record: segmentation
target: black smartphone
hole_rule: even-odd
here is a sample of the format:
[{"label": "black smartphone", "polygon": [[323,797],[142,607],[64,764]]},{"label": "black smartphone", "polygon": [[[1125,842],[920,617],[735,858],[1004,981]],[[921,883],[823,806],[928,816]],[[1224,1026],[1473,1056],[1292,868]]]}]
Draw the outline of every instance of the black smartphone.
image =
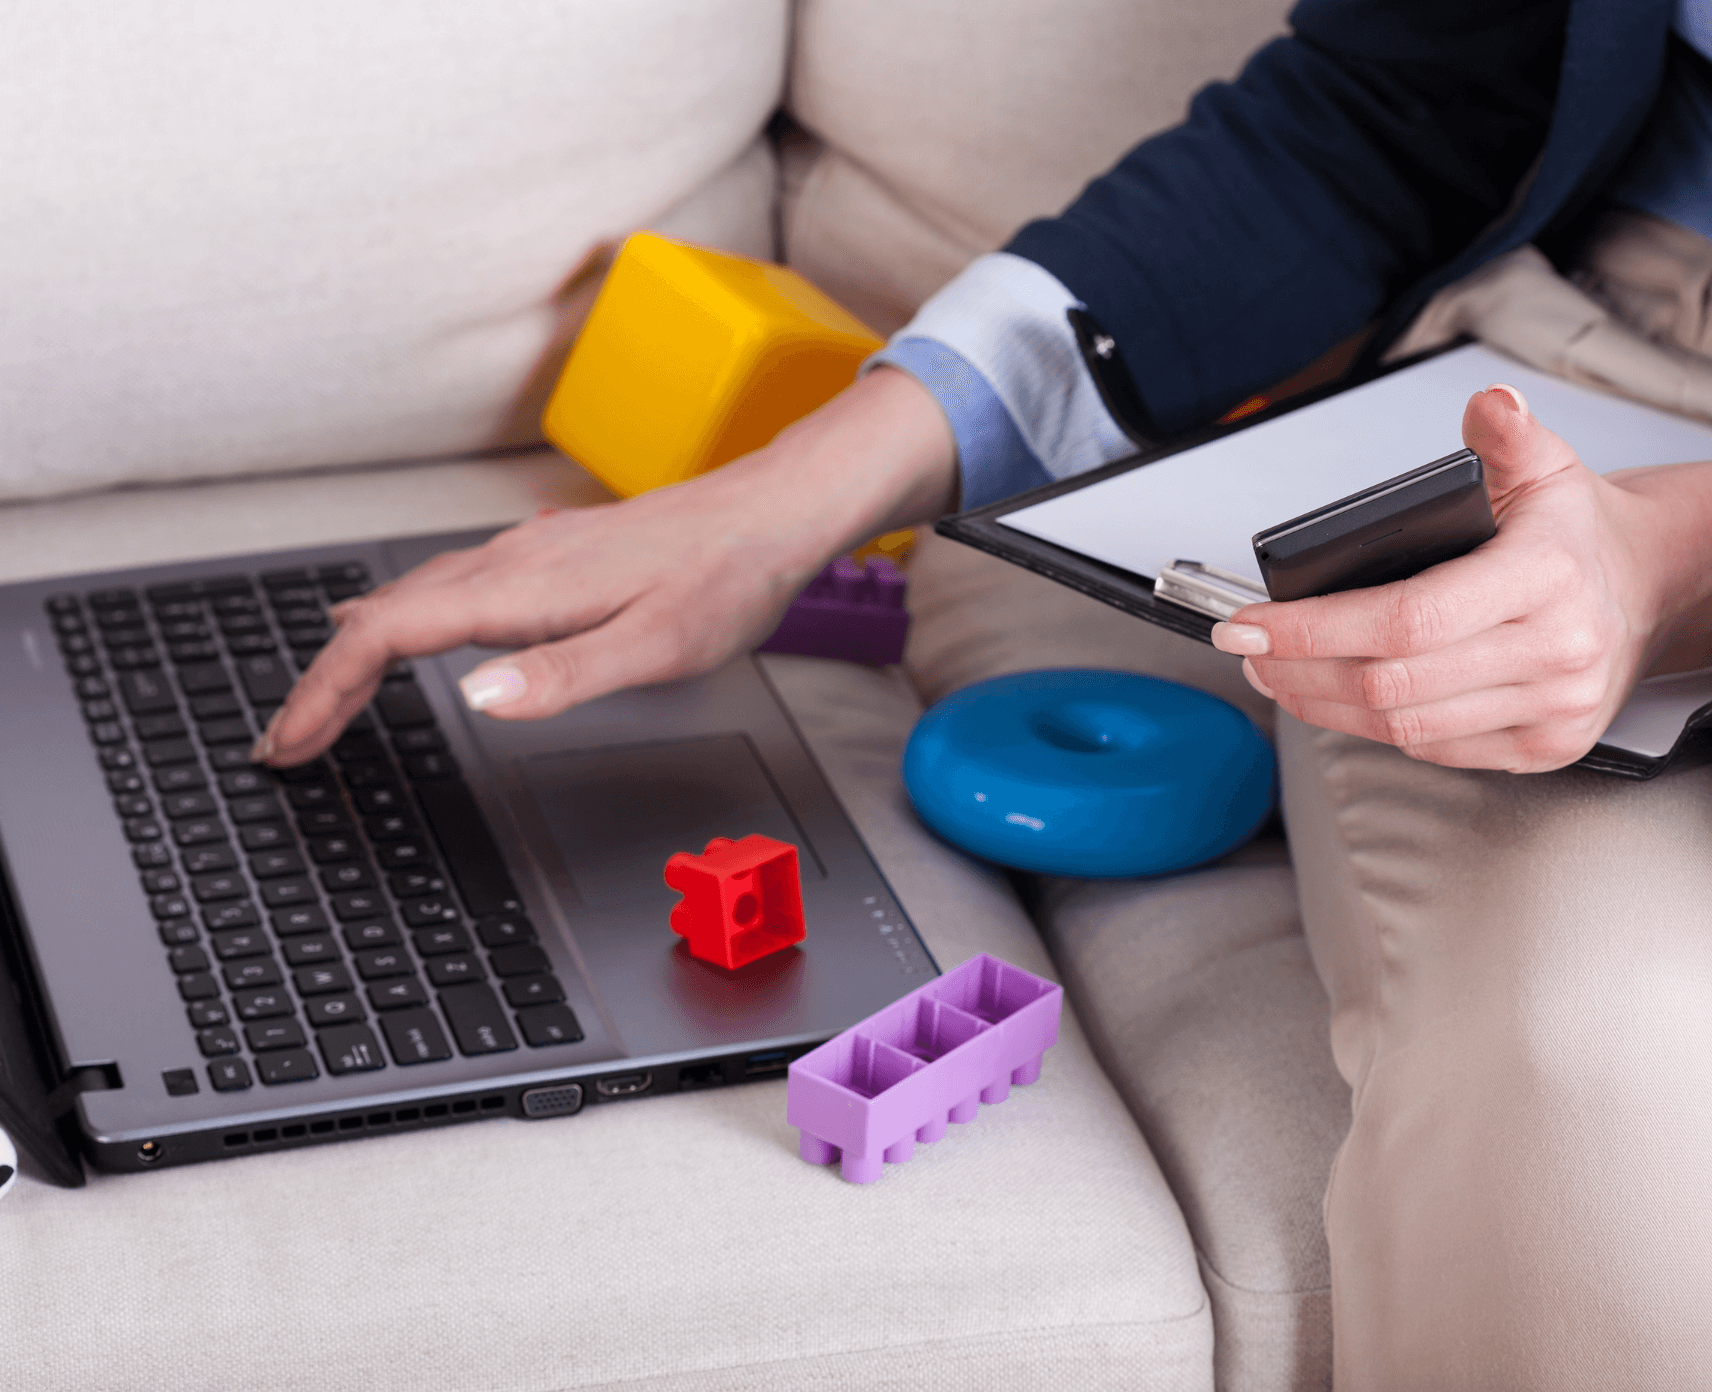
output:
[{"label": "black smartphone", "polygon": [[1256,534],[1251,543],[1271,600],[1284,601],[1379,585],[1408,577],[1466,553],[1492,537],[1496,529],[1484,481],[1483,463],[1476,453],[1467,448]]}]

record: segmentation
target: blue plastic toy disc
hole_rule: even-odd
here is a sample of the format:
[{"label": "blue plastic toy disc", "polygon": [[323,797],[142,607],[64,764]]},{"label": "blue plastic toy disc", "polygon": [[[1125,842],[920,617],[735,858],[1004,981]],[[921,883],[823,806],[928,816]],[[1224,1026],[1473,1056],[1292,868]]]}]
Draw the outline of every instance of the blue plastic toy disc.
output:
[{"label": "blue plastic toy disc", "polygon": [[1240,710],[1216,697],[1175,683],[1124,672],[1065,668],[1008,675],[966,687],[932,707],[919,721],[906,747],[902,769],[907,790],[922,820],[946,839],[978,856],[1020,869],[1080,877],[1119,877],[1164,874],[1218,858],[1253,835],[1272,811],[1276,765],[1269,742]]}]

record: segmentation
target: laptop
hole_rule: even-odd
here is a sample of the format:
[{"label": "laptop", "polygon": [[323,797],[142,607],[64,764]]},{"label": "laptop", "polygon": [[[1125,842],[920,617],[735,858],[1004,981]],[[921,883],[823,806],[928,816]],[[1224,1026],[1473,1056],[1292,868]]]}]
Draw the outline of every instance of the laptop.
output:
[{"label": "laptop", "polygon": [[[496,722],[468,713],[454,683],[485,655],[469,648],[396,669],[326,758],[278,773],[249,763],[250,743],[329,633],[325,607],[488,533],[397,539],[0,586],[0,963],[0,1120],[50,1179],[81,1183],[83,1157],[102,1170],[135,1171],[498,1116],[554,1118],[597,1104],[783,1076],[791,1060],[934,977],[938,970],[753,657],[700,678],[620,693],[537,723]],[[733,971],[693,957],[668,922],[679,895],[662,880],[668,857],[756,833],[797,847],[807,938]]]}]

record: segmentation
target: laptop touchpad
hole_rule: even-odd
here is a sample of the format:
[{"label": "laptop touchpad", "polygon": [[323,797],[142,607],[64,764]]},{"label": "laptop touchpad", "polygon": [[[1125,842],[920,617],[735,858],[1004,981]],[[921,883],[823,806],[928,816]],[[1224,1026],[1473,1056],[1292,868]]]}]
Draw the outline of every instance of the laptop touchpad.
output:
[{"label": "laptop touchpad", "polygon": [[740,733],[680,740],[556,752],[523,760],[524,781],[582,902],[590,909],[673,905],[680,898],[661,879],[666,860],[677,851],[700,854],[712,837],[736,839],[755,833],[796,844],[803,875],[825,878],[815,854],[779,794],[751,742]]}]

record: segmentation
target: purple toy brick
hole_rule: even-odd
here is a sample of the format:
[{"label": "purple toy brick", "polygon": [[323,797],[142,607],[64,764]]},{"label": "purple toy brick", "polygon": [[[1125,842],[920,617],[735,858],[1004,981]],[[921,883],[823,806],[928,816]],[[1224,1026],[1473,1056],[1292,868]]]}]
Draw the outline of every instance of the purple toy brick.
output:
[{"label": "purple toy brick", "polygon": [[844,1179],[866,1184],[880,1177],[882,1160],[898,1164],[911,1158],[915,1143],[941,1139],[949,1122],[973,1121],[980,1102],[1003,1103],[1011,1086],[1038,1080],[1043,1052],[1056,1041],[1062,1002],[1062,987],[984,953],[980,954],[793,1062],[788,1069],[787,1122],[799,1129],[801,1158],[820,1165],[839,1158]]},{"label": "purple toy brick", "polygon": [[871,556],[864,568],[848,558],[839,558],[819,574],[790,605],[775,632],[759,646],[759,651],[834,658],[873,665],[886,665],[901,661],[910,616],[904,607],[905,579],[889,559]]}]

